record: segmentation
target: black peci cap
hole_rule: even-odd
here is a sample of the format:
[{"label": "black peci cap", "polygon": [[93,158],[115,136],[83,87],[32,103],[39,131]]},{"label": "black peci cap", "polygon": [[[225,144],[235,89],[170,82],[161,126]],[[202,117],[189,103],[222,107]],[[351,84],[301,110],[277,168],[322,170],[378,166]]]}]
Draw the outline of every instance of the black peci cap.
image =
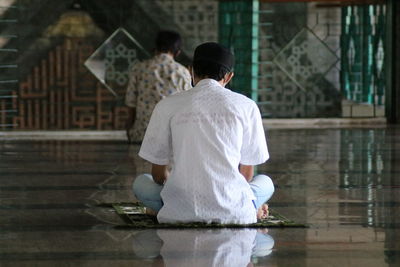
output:
[{"label": "black peci cap", "polygon": [[216,63],[221,65],[225,67],[230,71],[231,71],[234,65],[234,56],[231,52],[230,50],[219,44],[214,42],[208,42],[200,45],[195,48],[194,54],[193,61],[206,61]]}]

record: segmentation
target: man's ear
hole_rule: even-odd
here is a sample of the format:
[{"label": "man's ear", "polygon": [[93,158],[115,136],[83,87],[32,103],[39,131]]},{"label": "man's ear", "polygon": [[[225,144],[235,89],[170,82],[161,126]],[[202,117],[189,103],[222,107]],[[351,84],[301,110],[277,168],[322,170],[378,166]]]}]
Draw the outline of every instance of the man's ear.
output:
[{"label": "man's ear", "polygon": [[178,57],[181,53],[181,50],[179,50],[174,53],[174,58]]},{"label": "man's ear", "polygon": [[225,85],[229,83],[233,77],[234,75],[234,73],[232,72],[228,72],[224,77],[224,83]]}]

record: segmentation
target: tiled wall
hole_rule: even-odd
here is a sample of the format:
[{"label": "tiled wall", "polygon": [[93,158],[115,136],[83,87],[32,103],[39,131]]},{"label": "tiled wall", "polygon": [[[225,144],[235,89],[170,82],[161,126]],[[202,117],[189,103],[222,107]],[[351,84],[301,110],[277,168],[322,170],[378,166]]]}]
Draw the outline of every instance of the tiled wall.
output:
[{"label": "tiled wall", "polygon": [[[5,1],[0,1],[3,5],[12,4],[18,8],[13,9],[1,8],[0,15],[4,20],[0,25],[0,43],[2,49],[10,49],[15,52],[0,51],[0,63],[10,67],[1,69],[0,81],[11,80],[15,83],[0,83],[0,129],[122,129],[126,114],[121,91],[116,98],[83,65],[86,59],[119,27],[123,27],[151,53],[153,38],[158,29],[172,28],[181,32],[184,40],[185,62],[188,63],[195,47],[204,41],[220,41],[219,12],[220,3],[216,0],[144,0],[110,2],[105,0],[83,0],[80,7],[70,1],[26,0]],[[264,117],[272,118],[343,117],[340,73],[341,7],[322,7],[315,3],[274,3],[260,2],[259,49],[259,65],[257,101]],[[321,57],[309,54],[306,45],[311,45]],[[85,10],[90,2],[95,9],[90,14]],[[283,61],[285,55],[294,62],[288,64]],[[109,11],[103,8],[109,4]],[[17,23],[11,21],[18,17]]]},{"label": "tiled wall", "polygon": [[[340,37],[340,8],[317,8],[315,3],[263,3],[259,9],[266,14],[260,14],[261,22],[266,26],[260,25],[260,61],[271,62],[260,66],[259,86],[261,89],[258,100],[263,114],[267,117],[280,117],[284,118],[303,117],[340,117],[340,89],[339,70],[337,66]],[[313,62],[313,56],[308,47],[313,47],[313,53],[321,53],[322,62]]]},{"label": "tiled wall", "polygon": [[157,3],[165,9],[167,13],[171,15],[175,23],[180,26],[180,29],[184,38],[184,50],[190,55],[192,54],[194,49],[198,44],[209,41],[218,41],[218,0],[157,0]]}]

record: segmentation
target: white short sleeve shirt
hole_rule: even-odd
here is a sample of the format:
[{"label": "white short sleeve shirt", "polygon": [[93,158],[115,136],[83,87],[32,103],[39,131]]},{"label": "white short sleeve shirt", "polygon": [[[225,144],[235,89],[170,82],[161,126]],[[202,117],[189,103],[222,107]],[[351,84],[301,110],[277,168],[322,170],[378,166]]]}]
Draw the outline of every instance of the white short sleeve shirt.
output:
[{"label": "white short sleeve shirt", "polygon": [[257,165],[265,162],[269,157],[261,116],[258,108],[254,101],[240,94],[231,91],[221,86],[217,81],[210,79],[203,79],[192,89],[163,99],[156,107],[151,117],[139,154],[143,158],[155,164],[162,165],[167,165],[175,163],[161,193],[164,205],[158,214],[158,221],[163,222],[193,222],[193,221],[248,224],[256,222],[256,211],[252,202],[254,196],[248,183],[238,170],[239,164],[250,165]]},{"label": "white short sleeve shirt", "polygon": [[[203,231],[193,230],[187,230],[179,232],[179,242],[177,242],[177,235],[176,231],[164,230],[157,230],[157,234],[163,242],[160,253],[164,260],[165,266],[182,267],[196,267],[200,266],[207,267],[211,266],[216,267],[242,267],[247,266],[251,260],[252,251],[255,247],[255,241],[257,233],[257,229],[222,229],[218,230]],[[180,252],[184,252],[184,257],[176,255]]]}]

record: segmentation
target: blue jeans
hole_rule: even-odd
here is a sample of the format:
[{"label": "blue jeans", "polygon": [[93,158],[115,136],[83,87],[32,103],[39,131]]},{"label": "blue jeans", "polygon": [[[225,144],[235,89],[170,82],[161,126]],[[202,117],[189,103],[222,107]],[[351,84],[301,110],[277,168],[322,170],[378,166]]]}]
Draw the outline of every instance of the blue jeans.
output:
[{"label": "blue jeans", "polygon": [[[133,185],[133,192],[136,198],[143,203],[143,205],[153,210],[158,212],[162,208],[163,204],[160,193],[164,186],[155,183],[151,175],[149,174],[141,174],[134,180]],[[256,175],[249,184],[253,192],[255,197],[254,204],[257,210],[263,204],[269,200],[273,194],[275,189],[272,180],[268,176],[264,175]]]}]

